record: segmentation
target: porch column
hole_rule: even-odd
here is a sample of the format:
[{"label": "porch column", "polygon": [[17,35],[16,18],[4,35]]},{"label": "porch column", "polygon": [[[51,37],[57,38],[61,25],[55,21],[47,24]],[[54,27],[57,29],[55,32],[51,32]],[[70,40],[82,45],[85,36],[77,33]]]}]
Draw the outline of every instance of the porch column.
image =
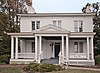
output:
[{"label": "porch column", "polygon": [[68,36],[66,36],[66,62],[68,63],[69,58],[68,54],[69,56],[69,49],[68,51],[69,47],[68,41],[69,43],[68,39],[69,41]]},{"label": "porch column", "polygon": [[35,36],[35,59],[37,62],[37,36]]},{"label": "porch column", "polygon": [[41,47],[42,41],[41,40],[41,36],[39,36],[39,62],[40,64],[41,56]]},{"label": "porch column", "polygon": [[93,42],[93,37],[91,37],[91,56],[92,56],[91,58],[93,61],[94,57],[94,53]]},{"label": "porch column", "polygon": [[11,59],[14,59],[14,37],[11,37]]},{"label": "porch column", "polygon": [[62,55],[64,58],[64,36],[62,36]]},{"label": "porch column", "polygon": [[89,37],[87,37],[87,58],[89,61]]},{"label": "porch column", "polygon": [[16,37],[16,43],[15,54],[15,59],[18,59],[18,37]]}]

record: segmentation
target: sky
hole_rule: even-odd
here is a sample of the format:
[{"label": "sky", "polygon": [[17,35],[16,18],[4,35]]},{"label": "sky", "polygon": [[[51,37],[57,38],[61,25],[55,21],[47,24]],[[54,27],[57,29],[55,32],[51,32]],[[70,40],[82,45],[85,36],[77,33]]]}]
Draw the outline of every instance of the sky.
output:
[{"label": "sky", "polygon": [[49,13],[73,13],[78,12],[76,13],[81,12],[81,9],[88,3],[93,3],[100,2],[100,0],[33,0],[33,5],[32,5],[36,12],[39,13],[46,13],[44,12]]}]

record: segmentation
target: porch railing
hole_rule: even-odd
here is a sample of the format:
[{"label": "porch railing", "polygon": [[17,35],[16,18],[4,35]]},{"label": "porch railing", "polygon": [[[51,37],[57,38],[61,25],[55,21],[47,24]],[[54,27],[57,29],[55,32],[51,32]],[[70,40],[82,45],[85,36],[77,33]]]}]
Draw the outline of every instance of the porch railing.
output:
[{"label": "porch railing", "polygon": [[18,58],[23,58],[28,59],[35,58],[35,53],[18,53]]},{"label": "porch railing", "polygon": [[43,51],[41,51],[39,55],[38,63],[39,61],[39,64],[42,58],[43,60]]},{"label": "porch railing", "polygon": [[66,57],[62,55],[62,51],[60,51],[59,54],[59,64],[66,64]]},{"label": "porch railing", "polygon": [[70,58],[78,58],[76,59],[81,58],[86,58],[86,53],[70,53]]}]

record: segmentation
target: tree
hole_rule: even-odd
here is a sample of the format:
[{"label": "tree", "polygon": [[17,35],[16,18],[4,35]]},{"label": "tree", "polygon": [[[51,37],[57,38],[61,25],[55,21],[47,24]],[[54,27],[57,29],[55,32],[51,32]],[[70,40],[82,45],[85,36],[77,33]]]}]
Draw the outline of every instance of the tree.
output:
[{"label": "tree", "polygon": [[27,0],[0,0],[0,63],[5,61],[5,63],[9,63],[9,61],[10,55],[9,57],[10,53],[10,36],[7,35],[7,33],[15,32],[19,32],[19,16],[18,18],[17,14],[22,13],[27,13],[27,9],[26,6],[27,8],[26,1]]},{"label": "tree", "polygon": [[[85,13],[86,13],[87,6],[88,7],[89,7],[91,12],[94,13],[95,13],[95,15],[93,19],[93,24],[94,26],[93,31],[97,33],[96,34],[94,37],[94,46],[98,51],[94,52],[97,53],[99,51],[100,52],[100,3],[98,2],[96,3],[91,3],[93,4],[88,3],[84,6],[86,7],[83,7],[82,12]],[[99,53],[99,54],[100,54],[100,53]]]}]

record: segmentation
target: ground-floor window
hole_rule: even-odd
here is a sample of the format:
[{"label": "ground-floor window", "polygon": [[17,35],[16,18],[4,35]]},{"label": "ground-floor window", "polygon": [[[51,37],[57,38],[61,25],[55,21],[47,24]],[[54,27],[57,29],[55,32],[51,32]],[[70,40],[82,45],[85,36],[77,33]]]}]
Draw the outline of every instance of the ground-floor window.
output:
[{"label": "ground-floor window", "polygon": [[35,42],[32,42],[32,53],[35,53]]},{"label": "ground-floor window", "polygon": [[83,42],[74,42],[74,45],[75,53],[83,53]]}]

